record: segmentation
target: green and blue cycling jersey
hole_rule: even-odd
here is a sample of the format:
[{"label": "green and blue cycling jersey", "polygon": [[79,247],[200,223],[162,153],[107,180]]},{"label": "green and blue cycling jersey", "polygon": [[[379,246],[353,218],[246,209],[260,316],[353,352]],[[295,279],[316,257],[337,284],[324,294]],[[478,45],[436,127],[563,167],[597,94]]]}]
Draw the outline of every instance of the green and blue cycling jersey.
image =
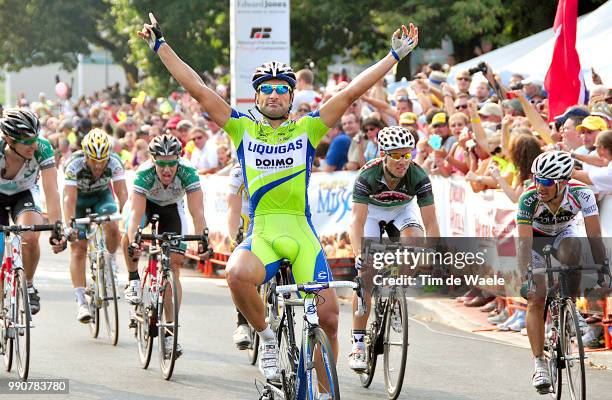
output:
[{"label": "green and blue cycling jersey", "polygon": [[308,203],[307,192],[316,147],[329,129],[322,121],[318,112],[307,114],[296,121],[288,120],[275,129],[266,121],[256,121],[247,115],[232,109],[231,116],[223,128],[229,135],[237,149],[237,153],[242,169],[249,200],[249,211],[251,222],[247,239],[237,248],[252,251],[262,262],[266,269],[266,281],[275,276],[282,259],[286,258],[292,263],[294,279],[298,283],[313,281],[329,281],[333,278],[312,222]]}]

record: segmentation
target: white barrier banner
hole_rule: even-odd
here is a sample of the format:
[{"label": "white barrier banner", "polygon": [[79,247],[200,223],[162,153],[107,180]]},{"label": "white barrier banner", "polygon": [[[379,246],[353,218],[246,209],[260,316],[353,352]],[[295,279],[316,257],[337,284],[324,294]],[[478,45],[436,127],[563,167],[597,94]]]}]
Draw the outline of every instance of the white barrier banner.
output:
[{"label": "white barrier banner", "polygon": [[290,0],[230,0],[230,30],[231,98],[231,106],[244,113],[254,105],[254,91],[251,85],[251,78],[255,68],[266,62],[274,60],[290,64]]}]

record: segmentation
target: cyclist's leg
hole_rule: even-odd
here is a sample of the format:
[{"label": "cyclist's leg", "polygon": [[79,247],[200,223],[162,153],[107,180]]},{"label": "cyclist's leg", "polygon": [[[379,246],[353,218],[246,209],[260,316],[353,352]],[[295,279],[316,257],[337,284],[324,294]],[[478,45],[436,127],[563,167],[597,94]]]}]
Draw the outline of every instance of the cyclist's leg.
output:
[{"label": "cyclist's leg", "polygon": [[[540,274],[533,274],[533,287],[527,298],[526,328],[533,355],[536,359],[542,357],[543,353],[545,334],[545,322],[543,318],[544,313],[546,290],[546,280],[544,275]],[[544,259],[537,251],[532,250],[532,268],[539,268],[544,266]]]},{"label": "cyclist's leg", "polygon": [[[30,190],[26,190],[15,195],[12,207],[12,217],[16,224],[23,225],[43,224],[43,220],[39,203],[38,191]],[[24,232],[21,234],[22,242],[22,258],[28,284],[31,287],[38,262],[40,257],[39,232]]]},{"label": "cyclist's leg", "polygon": [[[581,264],[582,250],[582,243],[576,226],[572,224],[558,234],[553,244],[553,248],[555,249],[555,256],[562,264],[570,266],[577,266]],[[580,293],[581,276],[583,272],[579,271],[574,271],[568,274],[568,288],[571,296],[574,300]],[[583,321],[581,315],[580,316],[581,328],[586,328],[586,321]]]},{"label": "cyclist's leg", "polygon": [[[111,191],[112,190],[108,189],[97,196],[97,201],[93,211],[99,215],[107,215],[116,213],[118,209]],[[113,255],[119,246],[121,237],[120,236],[119,229],[117,221],[109,221],[104,224],[104,230],[106,246],[109,253]]]},{"label": "cyclist's leg", "polygon": [[[77,228],[79,229],[78,237],[76,241],[70,243],[70,273],[76,299],[79,306],[86,303],[85,296],[86,274],[86,264],[87,246],[86,233],[87,225],[81,225]],[[92,207],[95,203],[95,199],[91,199],[85,196],[77,196],[74,218],[81,218],[86,216],[88,208]]]}]

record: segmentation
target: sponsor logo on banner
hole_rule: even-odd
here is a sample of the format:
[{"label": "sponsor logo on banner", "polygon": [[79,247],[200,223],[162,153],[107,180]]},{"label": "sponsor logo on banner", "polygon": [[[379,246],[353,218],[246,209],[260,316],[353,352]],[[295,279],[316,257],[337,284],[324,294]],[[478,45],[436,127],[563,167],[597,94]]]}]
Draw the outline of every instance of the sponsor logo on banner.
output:
[{"label": "sponsor logo on banner", "polygon": [[316,213],[320,214],[324,214],[328,217],[333,217],[334,223],[338,223],[348,214],[351,209],[352,199],[352,190],[348,181],[341,180],[343,181],[320,182],[318,186],[316,205]]},{"label": "sponsor logo on banner", "polygon": [[271,33],[272,29],[271,27],[253,27],[251,30],[250,38],[253,39],[267,39],[271,37]]},{"label": "sponsor logo on banner", "polygon": [[465,224],[464,220],[465,200],[466,195],[464,186],[454,183],[456,182],[451,181],[450,188],[450,208],[449,206],[451,236],[463,236],[465,233]]}]

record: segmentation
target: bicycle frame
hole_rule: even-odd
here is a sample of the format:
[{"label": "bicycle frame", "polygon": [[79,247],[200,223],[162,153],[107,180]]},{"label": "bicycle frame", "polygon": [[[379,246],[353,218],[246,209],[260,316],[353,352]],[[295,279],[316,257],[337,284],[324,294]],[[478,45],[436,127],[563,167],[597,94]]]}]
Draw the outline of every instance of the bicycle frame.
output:
[{"label": "bicycle frame", "polygon": [[[9,316],[14,322],[16,319],[16,293],[17,287],[14,285],[16,272],[18,270],[23,270],[23,264],[21,256],[21,236],[18,234],[14,234],[11,238],[8,232],[5,235],[5,250],[4,261],[2,265],[2,269],[0,276],[2,282],[4,294],[10,293],[9,311],[13,314]],[[14,330],[9,330],[9,334],[14,334]]]}]

